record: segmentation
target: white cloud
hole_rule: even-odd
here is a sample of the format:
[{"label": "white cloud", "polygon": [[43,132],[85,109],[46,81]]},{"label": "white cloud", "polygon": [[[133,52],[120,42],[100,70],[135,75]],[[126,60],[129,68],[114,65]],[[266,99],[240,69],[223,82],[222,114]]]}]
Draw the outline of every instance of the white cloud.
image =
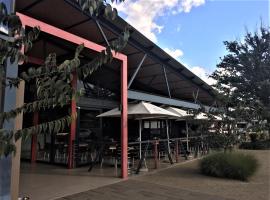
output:
[{"label": "white cloud", "polygon": [[119,4],[113,4],[113,6],[117,8],[119,12],[122,12],[126,16],[125,19],[133,26],[147,37],[154,42],[157,42],[157,34],[161,33],[164,26],[159,24],[156,22],[157,18],[164,15],[175,14],[181,12],[185,12],[187,13],[191,11],[192,7],[196,7],[204,4],[206,0],[129,0]]},{"label": "white cloud", "polygon": [[[117,8],[118,12],[123,13],[125,17],[123,18],[128,22],[144,35],[151,40],[156,43],[158,43],[157,34],[161,33],[164,26],[163,24],[158,24],[157,21],[158,17],[166,15],[175,15],[182,12],[189,13],[192,9],[192,8],[200,6],[204,4],[206,0],[128,0],[119,4],[113,4],[113,6]],[[198,66],[194,66],[189,68],[192,72],[198,76],[203,80],[209,84],[213,84],[215,80],[208,78],[206,70],[203,68]],[[178,60],[183,56],[183,51],[179,49],[169,48],[164,48],[165,51],[174,58]],[[179,24],[176,28],[177,33],[181,30],[181,27]]]},{"label": "white cloud", "polygon": [[179,24],[176,29],[177,32],[180,32],[181,28],[181,26]]},{"label": "white cloud", "polygon": [[179,12],[184,11],[182,12],[186,12],[186,13],[191,11],[192,7],[197,7],[204,4],[205,2],[205,0],[182,0],[181,2],[181,6],[179,6]]},{"label": "white cloud", "polygon": [[202,79],[204,81],[210,85],[214,84],[216,81],[213,79],[208,77],[209,72],[207,72],[203,67],[197,66],[193,66],[195,67],[188,67],[190,71],[191,71],[196,75]]},{"label": "white cloud", "polygon": [[179,60],[182,55],[183,57],[183,51],[179,49],[174,49],[164,48],[164,51],[168,53],[169,55],[178,60]]}]

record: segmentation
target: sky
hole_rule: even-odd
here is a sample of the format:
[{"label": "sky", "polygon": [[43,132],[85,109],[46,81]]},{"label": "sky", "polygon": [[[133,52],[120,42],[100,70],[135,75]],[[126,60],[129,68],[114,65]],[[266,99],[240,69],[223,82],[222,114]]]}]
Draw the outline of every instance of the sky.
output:
[{"label": "sky", "polygon": [[120,16],[122,17],[143,34],[162,48],[173,57],[179,61],[208,83],[211,84],[215,82],[207,77],[214,71],[221,58],[226,54],[226,50],[223,41],[242,40],[247,30],[254,31],[260,26],[261,22],[265,25],[269,27],[270,9],[270,0],[125,0],[125,2],[120,4],[114,5],[118,10]]}]

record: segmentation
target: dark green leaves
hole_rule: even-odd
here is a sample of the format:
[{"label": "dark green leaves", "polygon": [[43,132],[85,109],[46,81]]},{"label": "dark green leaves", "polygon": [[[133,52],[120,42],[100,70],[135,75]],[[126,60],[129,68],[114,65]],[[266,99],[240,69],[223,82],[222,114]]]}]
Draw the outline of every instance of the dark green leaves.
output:
[{"label": "dark green leaves", "polygon": [[[31,85],[34,98],[31,102],[27,103],[20,107],[0,114],[0,118],[1,122],[8,120],[13,119],[20,114],[27,113],[41,112],[45,110],[52,109],[70,104],[71,100],[83,95],[82,91],[77,91],[72,85],[76,76],[81,80],[89,76],[101,66],[113,60],[113,54],[122,50],[126,44],[129,37],[129,32],[127,28],[121,36],[110,44],[110,46],[100,53],[91,62],[81,65],[80,56],[84,48],[84,44],[77,46],[74,57],[59,64],[55,53],[49,54],[45,60],[44,64],[38,67],[29,67],[16,78],[8,78],[4,81],[4,85],[11,87],[17,87],[22,80]],[[18,16],[14,15],[8,15],[4,4],[0,3],[0,22],[8,26],[13,40],[13,42],[0,40],[0,67],[1,81],[4,73],[4,65],[8,58],[13,62],[21,64],[27,61],[27,57],[21,51],[24,46],[24,53],[29,51],[38,37],[40,30],[38,26],[29,31],[25,32]],[[15,132],[11,131],[4,131],[6,134],[0,134],[0,155],[11,153],[15,151],[14,140],[16,141],[21,138],[24,140],[31,138],[33,134],[43,134],[45,133],[54,134],[66,128],[77,116],[66,116],[62,118],[40,124],[35,126],[22,129]],[[115,19],[118,15],[117,10],[104,0],[77,0],[83,11],[89,13],[92,17],[103,16],[109,19]],[[122,2],[122,0],[118,0],[113,2]]]},{"label": "dark green leaves", "polygon": [[255,119],[260,120],[268,119],[268,123],[270,120],[270,66],[270,28],[261,26],[256,32],[247,32],[243,41],[228,41],[224,42],[225,46],[229,53],[223,57],[217,66],[217,70],[210,76],[218,81],[214,86],[223,94],[221,99],[225,107],[235,109],[231,113],[234,117],[241,121],[251,122]]},{"label": "dark green leaves", "polygon": [[[78,3],[83,11],[88,13],[92,16],[96,16],[96,17],[103,14],[103,16],[109,19],[114,20],[118,15],[117,10],[110,5],[106,0],[77,0]],[[120,0],[116,1],[111,1],[112,3],[117,2],[115,3],[122,2],[123,2],[123,0]]]}]

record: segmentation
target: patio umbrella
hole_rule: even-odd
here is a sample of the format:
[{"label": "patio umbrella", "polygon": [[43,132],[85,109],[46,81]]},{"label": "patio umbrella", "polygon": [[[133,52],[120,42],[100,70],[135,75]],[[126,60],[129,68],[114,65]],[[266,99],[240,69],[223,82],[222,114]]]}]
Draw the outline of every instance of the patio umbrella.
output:
[{"label": "patio umbrella", "polygon": [[[128,114],[129,118],[140,119],[156,118],[165,117],[178,117],[178,115],[164,109],[160,107],[154,105],[150,103],[144,102],[142,100],[142,102],[134,104],[129,104],[128,107]],[[115,108],[111,110],[101,114],[96,117],[121,117],[121,112],[119,108]]]},{"label": "patio umbrella", "polygon": [[186,124],[185,122],[186,128],[186,141],[187,151],[189,148],[189,144],[188,139],[189,135],[188,130],[188,124],[186,119],[192,116],[192,114],[190,114],[186,111],[178,108],[172,107],[169,107],[165,108],[166,110],[178,115],[178,119],[179,121],[181,120],[185,120]]},{"label": "patio umbrella", "polygon": [[191,116],[191,114],[188,114],[188,112],[184,110],[178,108],[172,107],[166,107],[165,109],[170,112],[174,113],[174,114],[178,115],[178,118],[185,118],[189,116]]},{"label": "patio umbrella", "polygon": [[[172,107],[168,107],[165,109],[176,114],[179,116],[178,119],[178,121],[183,120],[185,120],[186,130],[186,142],[187,150],[189,150],[189,135],[188,120],[192,120],[199,121],[209,120],[208,114],[203,112],[201,112],[193,117],[193,114],[189,113],[186,111],[178,108]],[[215,115],[211,115],[215,118],[213,119],[219,121],[221,120],[221,117]]]},{"label": "patio umbrella", "polygon": [[[140,157],[141,159],[142,154],[141,141],[142,121],[144,119],[164,118],[176,118],[180,117],[176,114],[154,105],[150,103],[144,102],[143,101],[135,104],[129,104],[128,107],[128,117],[131,118],[139,120],[139,131]],[[115,108],[111,110],[101,114],[96,117],[121,117],[121,112],[119,108]],[[168,127],[167,126],[167,139],[169,139]],[[168,140],[168,142],[168,149],[170,153],[169,142]],[[168,122],[166,125],[168,126]]]}]

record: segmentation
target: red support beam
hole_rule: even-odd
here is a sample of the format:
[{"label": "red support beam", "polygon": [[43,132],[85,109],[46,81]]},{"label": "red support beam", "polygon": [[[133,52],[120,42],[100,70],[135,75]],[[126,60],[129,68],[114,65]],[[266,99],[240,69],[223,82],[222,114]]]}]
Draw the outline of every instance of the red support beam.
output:
[{"label": "red support beam", "polygon": [[[32,164],[36,163],[37,155],[38,148],[37,150],[38,144],[37,137],[37,133],[35,133],[32,135],[31,146],[31,162]],[[44,60],[33,57],[28,57],[28,63],[36,64],[41,65],[44,63]],[[33,120],[33,124],[34,126],[38,125],[39,121],[39,114],[38,112],[34,112]]]},{"label": "red support beam", "polygon": [[[122,178],[127,178],[128,174],[128,120],[127,109],[128,105],[127,101],[128,97],[127,90],[127,56],[123,54],[119,53],[113,52],[113,57],[121,61],[122,62],[121,69],[121,103],[122,107],[121,120],[121,145],[122,151],[121,162],[122,166],[121,170]],[[83,38],[48,24],[25,15],[17,12],[16,15],[20,17],[23,26],[33,27],[38,26],[42,32],[52,35],[56,37],[70,42],[76,44],[84,44],[85,48],[87,48],[99,52],[104,51],[105,47]],[[73,121],[71,125],[70,136],[69,141],[71,145],[69,145],[69,154],[68,167],[71,168],[73,167],[73,149],[72,144],[75,139],[76,129],[76,121]],[[71,106],[72,114],[76,114],[76,102],[74,99]],[[74,87],[76,83],[74,81],[73,85]]]},{"label": "red support beam", "polygon": [[[36,162],[37,154],[37,133],[35,133],[32,135],[31,146],[31,162],[32,164]],[[33,124],[34,126],[38,125],[39,121],[39,117],[38,112],[35,112],[33,118]]]},{"label": "red support beam", "polygon": [[[17,12],[16,15],[20,17],[23,26],[35,27],[39,27],[41,31],[47,33],[56,37],[79,45],[83,43],[86,48],[99,52],[100,52],[106,49],[105,47],[100,45],[81,37],[63,30],[43,22],[33,18],[25,15],[21,13]],[[122,61],[125,60],[126,56],[124,54],[118,53],[113,52],[113,57],[118,59]]]},{"label": "red support beam", "polygon": [[[69,142],[68,151],[68,168],[70,169],[75,167],[74,164],[74,144],[76,133],[77,120],[76,119],[76,99],[72,99],[71,104],[71,116],[73,120],[72,120],[70,128]],[[77,74],[75,73],[73,73],[73,78],[71,83],[72,85],[73,90],[76,90],[77,86]]]},{"label": "red support beam", "polygon": [[125,58],[121,66],[121,103],[122,107],[121,118],[121,175],[123,179],[126,179],[128,176],[128,128],[127,130],[128,124],[128,103],[127,99],[128,99],[127,79],[127,58]]}]

